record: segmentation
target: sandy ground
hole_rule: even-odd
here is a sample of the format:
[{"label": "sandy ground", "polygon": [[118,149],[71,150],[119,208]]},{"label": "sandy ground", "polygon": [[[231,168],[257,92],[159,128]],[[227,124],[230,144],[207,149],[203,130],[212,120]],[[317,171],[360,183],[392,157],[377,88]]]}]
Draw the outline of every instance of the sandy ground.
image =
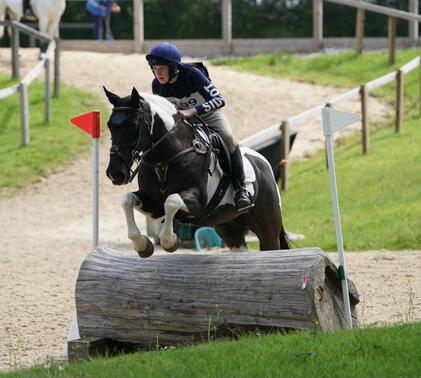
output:
[{"label": "sandy ground", "polygon": [[[0,371],[43,361],[49,356],[59,358],[62,354],[74,307],[74,287],[79,266],[91,247],[91,161],[85,157],[23,189],[13,196],[0,200]],[[347,253],[348,270],[361,295],[361,304],[357,307],[362,325],[382,325],[421,319],[421,277],[418,273],[421,268],[421,251],[374,251],[361,253]],[[226,112],[237,135],[241,139],[282,120],[330,100],[342,93],[341,89],[329,88],[281,79],[275,79],[231,71],[220,67],[211,67],[211,76],[228,102]],[[63,52],[61,63],[62,81],[102,96],[101,85],[121,95],[128,95],[133,86],[149,92],[151,74],[141,55],[106,54],[82,52]],[[114,188],[102,174],[100,188],[100,244],[130,252],[131,247],[126,238],[125,222],[119,205],[121,194],[135,187]],[[320,121],[314,121],[295,128],[300,132],[293,149],[293,159],[309,156],[324,145]],[[376,121],[384,119],[391,110],[375,99],[370,99],[370,116]],[[22,74],[26,73],[36,62],[36,51],[28,49],[21,53]],[[3,49],[0,53],[0,71],[9,72],[9,52]],[[101,151],[101,173],[106,170],[108,139],[106,135]],[[341,109],[359,112],[358,101],[350,101]],[[145,218],[138,216],[139,223],[145,231]],[[329,255],[336,263],[336,254]]]}]

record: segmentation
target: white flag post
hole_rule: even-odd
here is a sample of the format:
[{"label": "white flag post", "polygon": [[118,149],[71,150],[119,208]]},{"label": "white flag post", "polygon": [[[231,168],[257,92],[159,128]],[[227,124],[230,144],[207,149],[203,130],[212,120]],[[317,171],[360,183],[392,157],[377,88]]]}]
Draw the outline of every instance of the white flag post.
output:
[{"label": "white flag post", "polygon": [[99,141],[99,137],[92,137],[93,149],[93,195],[92,199],[93,203],[93,231],[92,248],[97,248],[99,241]]},{"label": "white flag post", "polygon": [[[74,117],[70,119],[71,123],[85,131],[92,136],[93,162],[93,191],[92,195],[93,225],[92,244],[92,248],[97,247],[99,242],[99,151],[100,129],[100,111],[91,111],[91,112]],[[76,311],[73,312],[72,321],[69,331],[67,341],[71,341],[79,338],[79,330]],[[66,343],[64,350],[64,356],[68,358],[68,344]]]},{"label": "white flag post", "polygon": [[99,237],[99,150],[100,128],[100,111],[91,111],[91,112],[71,118],[71,122],[78,127],[85,131],[92,136],[93,142],[93,192],[92,196],[93,208],[93,225],[92,248],[98,247]]},{"label": "white flag post", "polygon": [[357,121],[361,120],[361,116],[351,113],[336,110],[325,107],[322,110],[323,126],[326,144],[327,152],[330,181],[332,200],[332,204],[334,216],[336,233],[337,245],[339,257],[339,265],[338,270],[341,283],[344,302],[345,316],[349,330],[352,329],[352,320],[348,285],[344,251],[340,215],[335,170],[333,148],[333,136],[334,132],[338,131],[347,126]]}]

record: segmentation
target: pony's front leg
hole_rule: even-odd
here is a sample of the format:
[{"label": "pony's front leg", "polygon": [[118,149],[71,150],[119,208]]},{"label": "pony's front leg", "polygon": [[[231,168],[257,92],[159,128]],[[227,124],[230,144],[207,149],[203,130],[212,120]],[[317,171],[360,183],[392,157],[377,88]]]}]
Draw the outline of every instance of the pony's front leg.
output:
[{"label": "pony's front leg", "polygon": [[178,210],[182,210],[188,212],[187,206],[179,194],[173,194],[168,196],[166,200],[164,205],[165,211],[165,221],[162,229],[159,235],[161,247],[168,252],[174,252],[178,247],[179,242],[178,237],[173,231],[173,221],[174,217]]},{"label": "pony's front leg", "polygon": [[142,201],[134,193],[130,192],[125,194],[122,199],[121,204],[126,218],[128,230],[128,238],[132,241],[134,248],[138,253],[140,257],[145,258],[149,257],[153,254],[154,250],[153,244],[150,240],[146,235],[142,235],[139,229],[136,224],[134,216],[134,207],[141,212]]}]

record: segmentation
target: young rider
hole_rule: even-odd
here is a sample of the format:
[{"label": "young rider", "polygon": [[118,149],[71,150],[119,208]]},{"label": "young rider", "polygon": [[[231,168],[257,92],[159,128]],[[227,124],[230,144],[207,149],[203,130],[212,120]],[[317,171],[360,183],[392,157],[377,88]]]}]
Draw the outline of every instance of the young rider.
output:
[{"label": "young rider", "polygon": [[164,42],[155,46],[146,57],[148,62],[155,77],[152,83],[152,93],[165,97],[177,107],[180,116],[186,118],[198,115],[207,123],[217,130],[225,142],[230,153],[232,169],[231,179],[235,189],[235,202],[237,209],[241,211],[254,206],[252,199],[245,186],[242,158],[239,147],[228,120],[220,109],[225,105],[225,101],[213,83],[197,68],[191,65],[181,63],[181,53],[173,43]]}]

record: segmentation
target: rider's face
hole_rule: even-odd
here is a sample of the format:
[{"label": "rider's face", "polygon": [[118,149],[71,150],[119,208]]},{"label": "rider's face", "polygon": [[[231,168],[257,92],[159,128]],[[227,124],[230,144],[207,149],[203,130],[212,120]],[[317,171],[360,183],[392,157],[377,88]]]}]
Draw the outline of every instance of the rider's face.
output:
[{"label": "rider's face", "polygon": [[165,65],[156,65],[152,66],[152,68],[153,71],[157,80],[158,80],[160,84],[164,84],[168,83],[169,79],[169,67]]}]

